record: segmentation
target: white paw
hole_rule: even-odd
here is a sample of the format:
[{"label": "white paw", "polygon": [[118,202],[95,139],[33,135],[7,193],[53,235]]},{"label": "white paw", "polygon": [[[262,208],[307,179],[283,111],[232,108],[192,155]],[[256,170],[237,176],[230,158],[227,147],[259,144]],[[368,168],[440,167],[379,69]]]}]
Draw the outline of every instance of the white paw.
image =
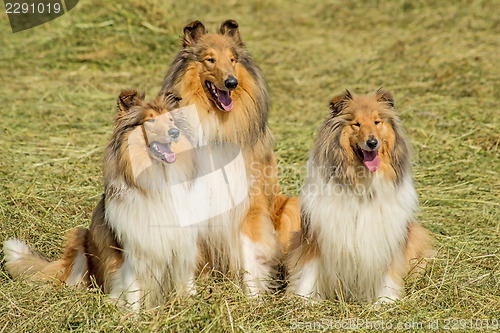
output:
[{"label": "white paw", "polygon": [[379,308],[384,305],[390,305],[401,299],[397,296],[392,297],[386,296],[382,297],[380,297],[372,304],[375,308]]},{"label": "white paw", "polygon": [[263,295],[264,295],[267,290],[267,287],[264,281],[259,279],[253,278],[247,273],[245,273],[244,277],[245,285],[245,289],[246,293],[249,298],[257,298]]},{"label": "white paw", "polygon": [[402,289],[403,289],[401,285],[397,283],[391,278],[389,274],[387,274],[384,280],[383,286],[381,287],[376,296],[374,304],[375,306],[379,307],[383,304],[390,304],[401,299]]},{"label": "white paw", "polygon": [[270,271],[271,269],[267,263],[264,255],[262,255],[263,250],[261,245],[253,242],[246,236],[242,236],[242,241],[243,269],[245,272],[243,276],[243,280],[245,284],[245,290],[248,296],[254,298],[263,295],[268,291],[269,279],[271,275]]},{"label": "white paw", "polygon": [[180,294],[182,295],[193,296],[197,294],[197,290],[193,280],[192,279],[187,283],[180,287]]}]

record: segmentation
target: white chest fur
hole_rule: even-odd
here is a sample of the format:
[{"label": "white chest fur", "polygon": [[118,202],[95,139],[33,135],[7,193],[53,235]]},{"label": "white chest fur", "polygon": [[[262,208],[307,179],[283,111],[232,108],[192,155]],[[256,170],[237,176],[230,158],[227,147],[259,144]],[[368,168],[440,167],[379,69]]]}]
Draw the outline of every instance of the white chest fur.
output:
[{"label": "white chest fur", "polygon": [[302,209],[310,215],[310,228],[316,236],[321,253],[318,270],[317,291],[327,298],[335,297],[339,290],[339,279],[342,286],[342,294],[347,298],[364,299],[373,300],[395,257],[401,255],[401,250],[406,238],[408,224],[412,219],[417,206],[417,197],[410,177],[406,177],[397,186],[386,180],[378,173],[373,173],[365,185],[358,188],[358,193],[339,185],[333,180],[326,184],[320,175],[311,176],[302,193]]},{"label": "white chest fur", "polygon": [[124,245],[127,251],[136,256],[147,255],[148,260],[155,262],[168,262],[175,254],[176,249],[195,246],[198,233],[197,227],[189,224],[193,220],[197,220],[208,208],[203,205],[204,200],[198,201],[197,209],[193,209],[193,203],[197,196],[203,197],[203,190],[194,191],[186,185],[177,185],[175,193],[168,187],[162,190],[150,190],[146,192],[135,189],[127,189],[122,191],[119,196],[111,199],[106,203],[106,219]]}]

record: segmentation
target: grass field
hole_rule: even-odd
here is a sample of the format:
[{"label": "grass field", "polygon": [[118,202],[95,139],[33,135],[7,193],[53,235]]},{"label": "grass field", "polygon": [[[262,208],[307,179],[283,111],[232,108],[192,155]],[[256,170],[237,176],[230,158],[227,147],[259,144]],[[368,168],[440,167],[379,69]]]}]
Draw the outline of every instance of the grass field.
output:
[{"label": "grass field", "polygon": [[[1,265],[0,274],[0,332],[109,331],[218,331],[273,332],[290,331],[301,323],[325,320],[332,325],[350,320],[362,320],[397,330],[398,321],[414,332],[438,323],[440,332],[454,325],[453,319],[467,320],[466,324],[492,328],[500,319],[500,7],[499,1],[446,0],[328,1],[315,4],[307,0],[287,1],[251,0],[244,2],[214,0],[204,4],[188,1],[135,0],[119,2],[82,0],[75,9],[58,19],[33,29],[12,34],[4,9],[0,15],[0,122],[0,242],[12,237],[23,239],[50,257],[57,258],[67,231],[77,226],[88,226],[92,210],[103,190],[101,161],[105,145],[110,137],[116,97],[123,88],[136,88],[153,97],[160,89],[164,73],[179,48],[179,37],[185,24],[200,18],[212,33],[224,19],[236,19],[247,47],[269,83],[272,106],[269,121],[275,137],[283,193],[298,195],[305,176],[304,167],[312,141],[328,112],[328,100],[345,89],[364,94],[383,87],[393,93],[396,105],[414,149],[414,172],[421,208],[418,219],[433,233],[437,254],[422,277],[407,284],[405,300],[377,310],[364,305],[325,301],[311,306],[281,292],[258,301],[247,299],[232,281],[199,281],[199,294],[186,300],[175,297],[161,308],[133,315],[108,303],[105,295],[66,287],[12,280]],[[360,325],[356,331],[369,331],[369,325]]]}]

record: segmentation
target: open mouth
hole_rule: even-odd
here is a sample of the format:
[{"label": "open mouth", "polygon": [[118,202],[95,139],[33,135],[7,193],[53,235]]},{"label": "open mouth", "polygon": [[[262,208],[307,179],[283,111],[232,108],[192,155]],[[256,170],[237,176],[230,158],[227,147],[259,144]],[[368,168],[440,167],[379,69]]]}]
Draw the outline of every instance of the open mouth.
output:
[{"label": "open mouth", "polygon": [[378,150],[366,150],[362,149],[358,146],[355,147],[357,147],[358,155],[362,158],[363,162],[368,169],[372,172],[373,172],[377,171],[380,165],[380,159],[378,155]]},{"label": "open mouth", "polygon": [[155,156],[159,159],[165,162],[170,164],[175,162],[176,160],[176,153],[171,151],[171,143],[163,143],[156,141],[154,141],[150,143],[150,149],[154,155]]},{"label": "open mouth", "polygon": [[233,105],[234,103],[230,96],[231,92],[229,91],[219,90],[212,82],[206,81],[205,80],[206,87],[207,85],[208,90],[216,102],[216,105],[223,111],[228,112],[232,110],[233,109]]}]

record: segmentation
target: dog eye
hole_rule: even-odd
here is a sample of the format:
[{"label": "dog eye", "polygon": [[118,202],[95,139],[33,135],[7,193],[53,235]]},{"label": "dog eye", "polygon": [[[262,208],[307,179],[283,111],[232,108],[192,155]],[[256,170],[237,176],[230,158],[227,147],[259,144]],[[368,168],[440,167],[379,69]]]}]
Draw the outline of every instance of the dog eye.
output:
[{"label": "dog eye", "polygon": [[213,58],[208,58],[205,60],[211,63],[215,63],[215,59]]},{"label": "dog eye", "polygon": [[378,121],[374,121],[374,124],[377,125],[381,122],[377,120]]},{"label": "dog eye", "polygon": [[234,63],[236,60],[233,58],[231,58],[231,62]]}]

